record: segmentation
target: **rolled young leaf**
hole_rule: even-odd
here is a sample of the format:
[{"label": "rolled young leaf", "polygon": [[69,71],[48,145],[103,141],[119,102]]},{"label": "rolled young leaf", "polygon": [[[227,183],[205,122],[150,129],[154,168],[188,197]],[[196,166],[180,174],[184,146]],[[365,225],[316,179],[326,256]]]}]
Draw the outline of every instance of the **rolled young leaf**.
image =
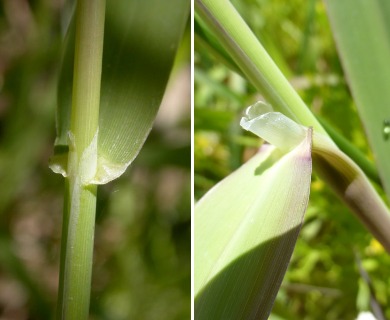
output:
[{"label": "rolled young leaf", "polygon": [[312,130],[304,130],[305,135],[289,153],[285,154],[271,146],[264,148],[254,157],[235,172],[218,184],[205,195],[195,207],[195,263],[194,267],[195,283],[195,319],[267,319],[291,257],[299,233],[309,197],[312,167],[311,154]]}]

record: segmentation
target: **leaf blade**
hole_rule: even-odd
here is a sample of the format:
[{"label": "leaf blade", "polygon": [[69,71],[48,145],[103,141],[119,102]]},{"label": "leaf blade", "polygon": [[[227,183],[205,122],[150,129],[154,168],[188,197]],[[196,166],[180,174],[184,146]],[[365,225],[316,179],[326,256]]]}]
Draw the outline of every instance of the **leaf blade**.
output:
[{"label": "leaf blade", "polygon": [[[266,319],[271,309],[295,245],[309,197],[311,172],[311,130],[302,143],[282,158],[280,152],[272,147],[267,151],[261,152],[210,191],[195,207],[195,319],[227,318]],[[236,204],[226,200],[237,198]],[[280,159],[273,165],[274,159]]]},{"label": "leaf blade", "polygon": [[384,135],[384,123],[390,116],[390,92],[387,87],[390,82],[390,67],[388,60],[390,53],[390,6],[388,1],[375,0],[371,1],[342,1],[326,0],[328,13],[343,67],[348,79],[348,83],[351,89],[361,119],[365,128],[369,142],[376,156],[376,161],[381,179],[388,198],[390,198],[390,164],[388,160],[388,142]]}]

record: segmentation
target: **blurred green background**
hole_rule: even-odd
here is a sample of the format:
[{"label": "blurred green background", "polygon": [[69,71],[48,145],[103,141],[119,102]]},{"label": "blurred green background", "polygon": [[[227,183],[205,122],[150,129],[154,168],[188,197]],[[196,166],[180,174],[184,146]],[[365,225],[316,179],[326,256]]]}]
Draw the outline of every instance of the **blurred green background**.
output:
[{"label": "blurred green background", "polygon": [[[61,58],[61,48],[66,18],[63,0],[5,0],[0,3],[0,220],[0,319],[50,319],[54,313],[57,293],[62,216],[63,178],[48,169],[48,160],[52,153],[55,136],[55,117],[57,82]],[[188,24],[155,126],[139,156],[122,178],[99,188],[97,211],[90,319],[190,319],[190,223],[191,201],[190,172],[191,166],[190,127],[190,32]]]},{"label": "blurred green background", "polygon": [[[376,300],[381,306],[386,318],[390,320],[390,258],[381,247],[321,180],[313,175],[310,201],[305,220],[292,260],[273,309],[273,319],[355,319],[360,311],[370,309],[370,290],[358,267],[359,258],[371,281]],[[320,0],[232,0],[233,3],[288,79],[314,113],[330,124],[373,161],[373,156],[370,151],[341,67],[327,17],[324,2]],[[195,58],[194,167],[195,199],[197,200],[215,184],[237,168],[256,152],[261,143],[259,139],[241,129],[239,123],[243,110],[256,101],[262,99],[261,95],[241,77],[229,69],[210,53],[210,49],[203,44],[199,33],[195,38]]]}]

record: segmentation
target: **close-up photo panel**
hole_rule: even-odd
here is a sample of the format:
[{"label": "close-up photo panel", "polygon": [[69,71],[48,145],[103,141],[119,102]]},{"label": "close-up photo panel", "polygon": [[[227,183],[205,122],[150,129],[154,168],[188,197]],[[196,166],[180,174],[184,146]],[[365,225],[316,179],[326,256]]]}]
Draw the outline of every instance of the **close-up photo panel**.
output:
[{"label": "close-up photo panel", "polygon": [[2,0],[0,6],[0,320],[66,320],[191,319],[191,36],[191,0],[30,0]]},{"label": "close-up photo panel", "polygon": [[286,319],[369,320],[390,319],[390,215],[389,211],[390,183],[390,2],[386,0],[231,0],[195,0],[194,5],[194,233],[193,298],[195,319]]},{"label": "close-up photo panel", "polygon": [[390,320],[390,0],[1,0],[0,5],[0,320]]}]

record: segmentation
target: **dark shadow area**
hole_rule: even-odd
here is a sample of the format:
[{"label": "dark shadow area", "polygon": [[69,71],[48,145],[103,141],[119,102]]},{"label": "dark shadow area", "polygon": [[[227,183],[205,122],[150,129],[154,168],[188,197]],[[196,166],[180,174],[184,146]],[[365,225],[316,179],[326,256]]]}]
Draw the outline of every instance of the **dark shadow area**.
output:
[{"label": "dark shadow area", "polygon": [[[219,273],[198,295],[195,300],[195,319],[235,320],[240,319],[267,319],[282,281],[288,265],[291,256],[299,233],[300,227],[296,227],[287,233],[261,244],[238,258]],[[285,259],[288,255],[289,259]],[[273,274],[269,274],[272,270]]]}]

